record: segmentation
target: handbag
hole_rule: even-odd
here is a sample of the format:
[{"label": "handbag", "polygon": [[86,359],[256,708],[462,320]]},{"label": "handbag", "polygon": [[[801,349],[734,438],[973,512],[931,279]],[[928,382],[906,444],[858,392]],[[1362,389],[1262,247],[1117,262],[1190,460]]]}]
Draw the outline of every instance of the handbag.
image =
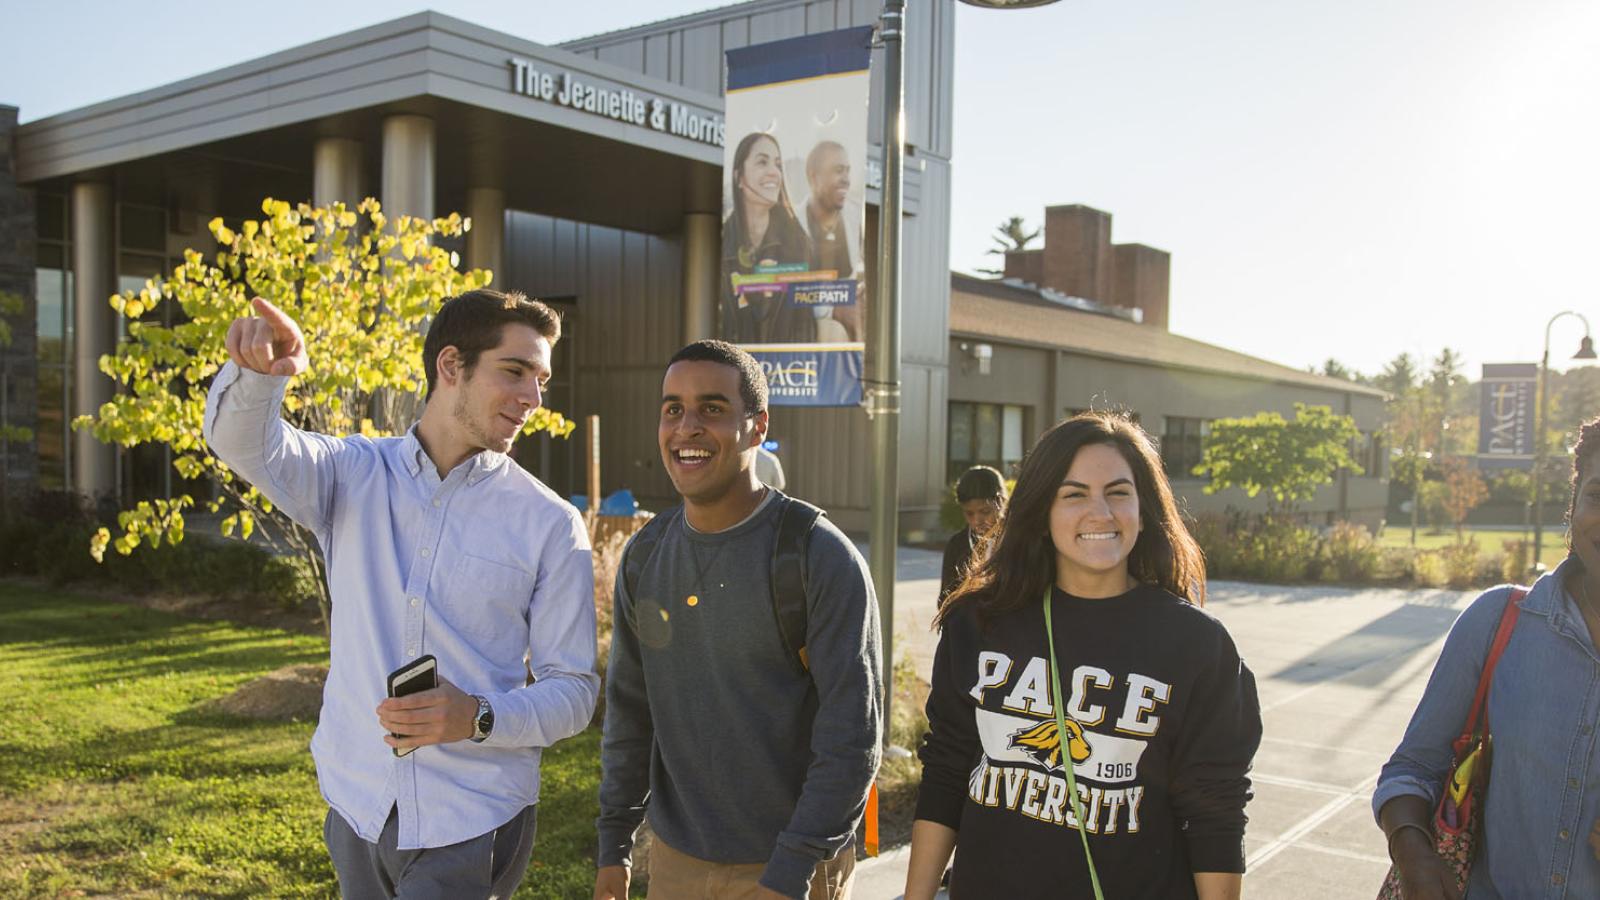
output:
[{"label": "handbag", "polygon": [[[1441,790],[1433,821],[1435,851],[1453,876],[1458,891],[1464,891],[1477,851],[1482,832],[1482,808],[1487,787],[1492,753],[1492,737],[1489,727],[1486,701],[1494,670],[1512,634],[1526,589],[1515,587],[1509,597],[1481,672],[1474,700],[1463,729],[1452,745],[1452,759],[1448,777]],[[1392,865],[1377,895],[1377,900],[1403,900],[1398,868]]]}]

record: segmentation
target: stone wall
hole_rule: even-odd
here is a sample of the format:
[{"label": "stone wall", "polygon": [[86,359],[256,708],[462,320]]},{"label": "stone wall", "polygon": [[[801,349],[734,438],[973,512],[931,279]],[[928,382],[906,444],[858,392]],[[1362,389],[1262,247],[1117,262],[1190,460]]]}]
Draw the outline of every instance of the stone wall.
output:
[{"label": "stone wall", "polygon": [[[0,346],[0,423],[35,429],[37,408],[36,213],[34,191],[17,183],[15,159],[15,135],[18,123],[18,108],[0,105],[0,293],[22,300],[21,312],[4,316],[12,332],[9,346]],[[37,444],[31,440],[24,442],[6,441],[0,455],[0,502],[8,502],[37,481]]]}]

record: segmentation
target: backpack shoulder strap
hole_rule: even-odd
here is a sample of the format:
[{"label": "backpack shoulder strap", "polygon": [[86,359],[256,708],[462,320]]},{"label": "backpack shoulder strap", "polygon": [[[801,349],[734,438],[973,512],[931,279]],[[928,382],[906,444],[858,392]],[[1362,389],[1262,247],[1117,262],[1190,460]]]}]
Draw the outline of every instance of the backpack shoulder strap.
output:
[{"label": "backpack shoulder strap", "polygon": [[673,520],[682,515],[682,506],[676,506],[651,519],[629,540],[623,552],[621,566],[627,595],[626,600],[630,613],[637,606],[638,588],[644,569],[653,555],[655,548]]},{"label": "backpack shoulder strap", "polygon": [[780,633],[789,656],[802,671],[809,672],[809,661],[806,644],[808,629],[807,603],[809,539],[818,520],[825,514],[820,508],[792,497],[784,497],[779,513],[770,574],[773,606]]},{"label": "backpack shoulder strap", "polygon": [[1476,733],[1481,723],[1487,731],[1487,714],[1486,701],[1495,669],[1512,635],[1520,610],[1520,606],[1529,591],[1525,588],[1514,587],[1509,594],[1490,648],[1481,672],[1465,733],[1469,735]]}]

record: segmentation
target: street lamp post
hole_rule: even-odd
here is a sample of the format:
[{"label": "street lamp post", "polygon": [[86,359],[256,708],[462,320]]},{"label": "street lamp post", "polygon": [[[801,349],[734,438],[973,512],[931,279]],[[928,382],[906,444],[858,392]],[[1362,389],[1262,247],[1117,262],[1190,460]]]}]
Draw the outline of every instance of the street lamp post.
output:
[{"label": "street lamp post", "polygon": [[889,723],[893,693],[894,596],[898,539],[898,469],[901,372],[900,295],[900,238],[902,207],[905,104],[903,89],[903,59],[905,0],[886,0],[880,23],[879,38],[884,49],[883,177],[880,189],[878,276],[871,314],[870,347],[865,359],[863,404],[871,423],[872,464],[874,481],[870,510],[871,531],[869,566],[879,601],[884,669],[883,718]]},{"label": "street lamp post", "polygon": [[1575,311],[1563,311],[1552,317],[1547,324],[1540,367],[1540,388],[1535,431],[1535,463],[1533,473],[1533,492],[1534,546],[1532,564],[1536,569],[1542,557],[1543,520],[1542,511],[1542,492],[1543,472],[1546,453],[1546,432],[1548,428],[1548,412],[1549,362],[1551,330],[1556,321],[1566,316],[1576,317],[1584,324],[1585,332],[1579,351],[1571,358],[1581,360],[1595,360],[1596,356],[1587,319]]},{"label": "street lamp post", "polygon": [[[903,204],[903,167],[905,140],[904,51],[906,0],[885,0],[877,37],[884,51],[883,173],[880,198],[877,292],[871,307],[870,343],[864,362],[863,406],[871,422],[871,446],[874,481],[870,504],[871,539],[869,549],[869,567],[879,601],[884,665],[884,721],[891,721],[894,661],[893,649],[896,554],[898,543],[898,465],[901,383],[900,289],[901,285],[901,220]],[[971,6],[1004,9],[1047,5],[1057,0],[962,0]]]}]

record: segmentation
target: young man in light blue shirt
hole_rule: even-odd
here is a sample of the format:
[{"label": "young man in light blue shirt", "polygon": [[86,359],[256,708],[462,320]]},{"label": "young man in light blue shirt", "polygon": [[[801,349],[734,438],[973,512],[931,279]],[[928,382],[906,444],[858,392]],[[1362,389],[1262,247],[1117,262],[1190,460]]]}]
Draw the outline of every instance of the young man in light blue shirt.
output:
[{"label": "young man in light blue shirt", "polygon": [[[312,751],[329,811],[323,832],[345,897],[508,897],[528,866],[534,832],[541,749],[583,730],[593,713],[597,690],[591,553],[586,530],[575,510],[506,456],[527,418],[540,404],[561,322],[552,309],[518,295],[481,290],[448,300],[430,326],[423,349],[429,393],[420,420],[401,438],[332,437],[294,429],[279,414],[288,381],[311,365],[297,323],[262,298],[254,300],[255,316],[234,321],[226,338],[229,357],[209,393],[203,432],[212,451],[318,539],[326,560],[332,602],[331,665]],[[388,672],[430,653],[437,658],[438,688],[386,700]],[[393,749],[417,748],[398,758]]]}]

